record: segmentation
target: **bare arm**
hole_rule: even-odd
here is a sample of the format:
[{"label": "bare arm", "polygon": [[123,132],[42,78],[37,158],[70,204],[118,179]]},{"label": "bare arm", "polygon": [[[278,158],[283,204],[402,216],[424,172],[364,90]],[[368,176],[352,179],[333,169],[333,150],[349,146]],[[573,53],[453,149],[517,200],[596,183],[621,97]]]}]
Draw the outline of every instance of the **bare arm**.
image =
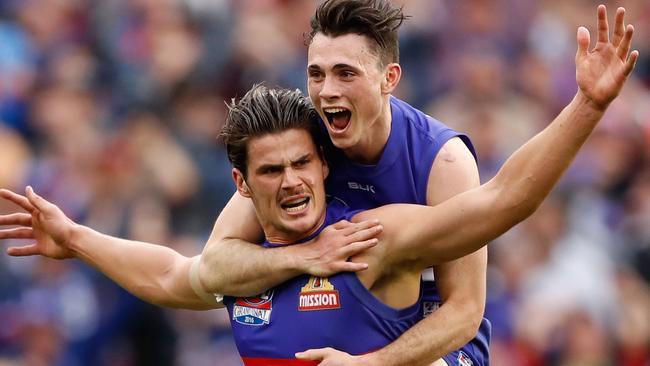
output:
[{"label": "bare arm", "polygon": [[0,239],[14,238],[34,240],[34,243],[26,246],[8,248],[8,254],[16,256],[41,255],[57,259],[78,258],[99,270],[128,291],[144,300],[158,305],[203,310],[221,306],[215,301],[208,303],[201,299],[191,287],[189,273],[194,258],[186,257],[165,246],[121,239],[102,234],[72,221],[56,206],[37,195],[28,187],[26,196],[19,195],[7,190],[0,190],[0,197],[13,202],[28,212],[0,216],[0,225],[10,225],[15,227],[0,229]]},{"label": "bare arm", "polygon": [[[483,248],[462,258],[438,265],[434,268],[437,288],[439,289],[443,302],[439,308],[403,334],[397,340],[376,352],[375,356],[384,364],[394,364],[398,361],[407,365],[428,364],[459,348],[471,340],[476,334],[484,312],[486,289],[487,249]],[[475,160],[463,142],[457,138],[451,140],[444,145],[433,164],[428,183],[428,204],[433,206],[469,189],[478,187],[480,183]]]},{"label": "bare arm", "polygon": [[[388,260],[395,260],[423,266],[460,257],[479,248],[531,214],[548,194],[562,174],[567,168],[604,113],[608,105],[618,94],[638,58],[638,52],[634,51],[628,56],[633,30],[631,25],[624,29],[623,21],[624,9],[618,11],[613,41],[609,42],[605,8],[601,5],[598,9],[598,41],[593,51],[588,51],[590,33],[582,26],[578,31],[579,48],[576,57],[578,92],[569,105],[553,120],[549,126],[526,143],[511,156],[493,179],[480,187],[454,197],[433,208],[413,205],[400,205],[388,206],[374,210],[380,218],[388,212],[394,217],[390,226],[385,224],[385,234],[400,244],[391,247],[386,251]],[[415,218],[427,217],[428,225],[417,225]],[[368,210],[361,218],[373,212]],[[417,251],[429,247],[428,251]]]},{"label": "bare arm", "polygon": [[[633,29],[623,23],[624,9],[618,8],[613,39],[609,42],[605,6],[598,6],[598,41],[594,50],[588,51],[590,34],[582,26],[578,31],[578,51],[576,55],[576,73],[579,89],[574,99],[547,128],[524,145],[507,161],[494,179],[482,186],[456,196],[435,207],[408,205],[392,205],[361,213],[358,218],[378,217],[383,220],[385,228],[380,239],[388,244],[381,246],[382,250],[373,250],[372,255],[382,257],[378,260],[388,272],[396,268],[416,272],[432,264],[461,257],[476,250],[531,214],[548,194],[574,157],[602,116],[609,103],[616,97],[633,68],[639,53],[635,51],[628,55]],[[422,321],[392,344],[377,352],[361,356],[350,356],[332,349],[311,350],[300,354],[301,358],[323,360],[322,365],[414,365],[427,364],[443,354],[442,348],[428,353],[420,345],[429,332]],[[452,347],[443,339],[427,339],[442,347]],[[422,358],[410,357],[412,349],[419,353]]]},{"label": "bare arm", "polygon": [[346,261],[350,256],[374,246],[377,242],[375,236],[382,230],[377,220],[373,219],[355,224],[343,221],[326,228],[318,237],[302,245],[266,249],[252,243],[261,241],[262,231],[258,222],[252,202],[236,193],[221,213],[217,221],[202,255],[199,276],[201,284],[208,292],[239,296],[254,296],[289,279],[304,273],[320,276],[327,276],[340,271],[358,271],[367,268],[367,264]]}]

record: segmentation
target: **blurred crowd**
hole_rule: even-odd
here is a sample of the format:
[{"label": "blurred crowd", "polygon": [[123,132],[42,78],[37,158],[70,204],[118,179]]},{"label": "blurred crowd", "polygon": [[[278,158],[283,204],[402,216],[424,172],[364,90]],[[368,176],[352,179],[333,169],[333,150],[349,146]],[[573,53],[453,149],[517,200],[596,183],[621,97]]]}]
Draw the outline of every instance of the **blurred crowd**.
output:
[{"label": "blurred crowd", "polygon": [[[312,0],[4,0],[0,2],[0,186],[21,192],[26,184],[61,207],[69,217],[104,233],[167,245],[187,255],[199,254],[222,207],[234,191],[228,161],[216,137],[224,118],[225,101],[242,94],[255,82],[306,90],[306,49],[304,38],[316,1]],[[492,364],[499,366],[584,365],[650,366],[650,3],[646,0],[607,1],[611,20],[615,7],[624,5],[636,31],[633,47],[642,53],[633,76],[554,193],[533,216],[490,245],[487,316],[493,322]],[[575,32],[578,25],[588,26],[594,34],[596,1],[587,0],[401,0],[406,13],[413,16],[401,28],[401,62],[404,72],[397,95],[451,126],[468,133],[477,148],[482,181],[490,179],[508,155],[547,124],[575,94]],[[225,311],[196,312],[161,309],[138,301],[82,262],[0,256],[0,365],[120,365],[240,365]],[[16,209],[0,202],[0,214]]]}]

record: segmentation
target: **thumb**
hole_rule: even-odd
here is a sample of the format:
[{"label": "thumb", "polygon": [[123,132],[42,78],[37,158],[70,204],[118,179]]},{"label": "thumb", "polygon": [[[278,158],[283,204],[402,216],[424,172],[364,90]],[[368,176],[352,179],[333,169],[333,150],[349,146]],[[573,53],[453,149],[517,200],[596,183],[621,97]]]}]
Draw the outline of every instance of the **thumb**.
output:
[{"label": "thumb", "polygon": [[578,50],[577,51],[576,58],[583,57],[587,55],[590,42],[590,34],[587,28],[582,26],[578,28],[577,33]]}]

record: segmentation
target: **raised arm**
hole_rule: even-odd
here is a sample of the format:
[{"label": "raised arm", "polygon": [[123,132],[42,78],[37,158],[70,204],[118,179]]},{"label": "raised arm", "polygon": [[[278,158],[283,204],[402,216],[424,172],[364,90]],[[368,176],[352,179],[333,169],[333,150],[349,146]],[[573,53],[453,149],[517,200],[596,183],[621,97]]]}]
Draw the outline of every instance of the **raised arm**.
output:
[{"label": "raised arm", "polygon": [[[576,57],[578,92],[571,102],[548,127],[525,144],[512,155],[493,179],[482,186],[455,197],[433,208],[404,205],[380,208],[376,211],[380,218],[389,213],[394,218],[390,226],[385,224],[385,234],[398,244],[389,250],[386,259],[421,267],[460,257],[481,247],[530,215],[548,194],[562,174],[567,168],[602,116],[610,102],[618,95],[625,81],[631,72],[638,57],[638,51],[629,52],[634,27],[623,25],[624,11],[621,7],[617,12],[613,39],[609,41],[605,7],[598,6],[598,38],[595,48],[589,52],[590,35],[586,28],[580,27],[577,34],[578,50]],[[360,218],[367,218],[373,212],[367,212]],[[421,224],[426,219],[427,225]]]}]

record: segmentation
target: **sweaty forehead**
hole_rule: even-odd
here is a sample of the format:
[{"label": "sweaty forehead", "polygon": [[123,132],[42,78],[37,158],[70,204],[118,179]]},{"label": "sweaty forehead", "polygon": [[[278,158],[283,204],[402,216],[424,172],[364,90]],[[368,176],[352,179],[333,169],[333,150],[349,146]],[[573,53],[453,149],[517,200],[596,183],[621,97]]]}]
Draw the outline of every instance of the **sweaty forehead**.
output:
[{"label": "sweaty forehead", "polygon": [[320,68],[327,69],[334,67],[336,65],[346,65],[360,67],[379,63],[379,56],[371,46],[371,42],[366,36],[355,34],[347,34],[334,37],[326,35],[322,33],[317,33],[308,47],[308,67],[316,66]]}]

